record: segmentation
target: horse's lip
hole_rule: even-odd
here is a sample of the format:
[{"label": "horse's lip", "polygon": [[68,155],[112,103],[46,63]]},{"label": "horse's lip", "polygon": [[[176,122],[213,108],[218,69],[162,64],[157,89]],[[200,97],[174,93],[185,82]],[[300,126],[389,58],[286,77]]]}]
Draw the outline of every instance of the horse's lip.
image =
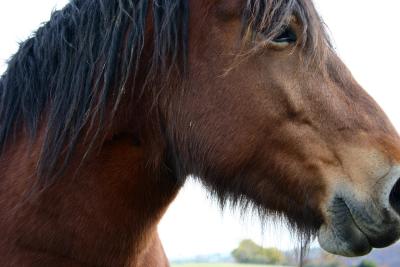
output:
[{"label": "horse's lip", "polygon": [[[350,228],[354,226],[354,224],[349,227],[345,227],[341,228],[334,225],[330,225],[324,224],[320,229],[318,235],[318,240],[321,247],[326,251],[330,253],[342,256],[351,257],[362,256],[368,254],[373,248],[364,234],[360,231],[355,230]],[[343,235],[343,233],[347,233],[348,235]]]},{"label": "horse's lip", "polygon": [[340,198],[336,198],[332,202],[327,210],[328,222],[322,225],[318,233],[318,241],[323,249],[330,253],[349,257],[366,255],[373,249],[366,236],[355,223],[349,209],[344,201]]},{"label": "horse's lip", "polygon": [[370,211],[368,213],[368,208],[360,206],[353,206],[354,202],[349,202],[346,204],[351,214],[354,223],[363,234],[367,237],[368,241],[373,248],[383,248],[391,245],[399,239],[400,235],[400,223],[398,215],[392,211],[383,208],[379,215],[372,216]]},{"label": "horse's lip", "polygon": [[366,237],[362,232],[358,231],[352,231],[352,234],[348,235],[350,238],[340,234],[342,232],[348,232],[348,229],[344,231],[330,225],[323,225],[320,229],[318,235],[318,241],[321,247],[326,251],[330,253],[342,256],[349,257],[355,257],[367,255],[373,248]]},{"label": "horse's lip", "polygon": [[[347,204],[342,198],[338,198],[333,201],[328,210],[329,222],[321,226],[318,235],[319,242],[322,248],[330,253],[348,257],[361,256],[368,254],[374,248],[380,248],[388,246],[394,243],[400,236],[400,223],[396,220],[382,220],[382,218],[377,218],[375,221],[372,216],[368,217],[360,216],[360,212],[366,211],[361,209],[357,212],[358,208]],[[376,220],[382,223],[374,223]]]}]

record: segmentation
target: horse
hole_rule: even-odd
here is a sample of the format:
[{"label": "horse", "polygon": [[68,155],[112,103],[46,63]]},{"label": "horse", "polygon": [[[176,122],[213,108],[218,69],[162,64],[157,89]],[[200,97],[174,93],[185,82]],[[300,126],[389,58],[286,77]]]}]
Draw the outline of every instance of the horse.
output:
[{"label": "horse", "polygon": [[222,206],[231,205],[247,212],[255,212],[262,218],[284,219],[305,243],[316,236],[322,248],[331,253],[346,256],[365,255],[373,249],[389,246],[400,237],[400,139],[391,123],[379,106],[359,85],[334,51],[323,23],[311,0],[72,0],[62,9],[53,13],[51,19],[20,45],[18,52],[9,60],[7,69],[0,80],[0,266],[132,266],[169,266],[157,232],[158,223],[188,177],[198,178]]}]

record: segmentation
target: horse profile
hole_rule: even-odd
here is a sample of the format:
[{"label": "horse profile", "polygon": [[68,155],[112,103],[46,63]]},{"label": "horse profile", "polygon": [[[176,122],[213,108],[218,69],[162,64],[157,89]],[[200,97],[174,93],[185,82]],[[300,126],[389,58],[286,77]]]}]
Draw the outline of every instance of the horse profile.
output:
[{"label": "horse profile", "polygon": [[0,83],[0,266],[169,266],[157,233],[157,224],[189,176],[198,177],[223,205],[229,204],[257,212],[262,218],[281,217],[286,219],[294,231],[306,240],[316,236],[324,249],[332,253],[347,256],[365,255],[375,248],[389,246],[400,237],[400,138],[383,112],[357,83],[332,48],[320,18],[310,0],[72,0],[65,8],[57,12],[30,38],[21,44],[19,51],[11,58]]}]

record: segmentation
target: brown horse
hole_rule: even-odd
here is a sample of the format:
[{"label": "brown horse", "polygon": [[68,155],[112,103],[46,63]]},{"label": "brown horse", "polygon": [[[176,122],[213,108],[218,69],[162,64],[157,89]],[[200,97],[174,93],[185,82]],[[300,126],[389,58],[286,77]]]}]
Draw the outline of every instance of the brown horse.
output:
[{"label": "brown horse", "polygon": [[400,139],[383,112],[356,82],[332,49],[311,0],[73,0],[62,10],[54,13],[51,19],[20,47],[0,81],[0,266],[168,266],[157,232],[157,224],[189,174],[198,177],[222,204],[239,205],[242,209],[257,211],[263,218],[274,216],[286,218],[296,232],[306,239],[318,235],[321,246],[329,252],[349,256],[367,254],[372,248],[388,246],[400,238]]}]

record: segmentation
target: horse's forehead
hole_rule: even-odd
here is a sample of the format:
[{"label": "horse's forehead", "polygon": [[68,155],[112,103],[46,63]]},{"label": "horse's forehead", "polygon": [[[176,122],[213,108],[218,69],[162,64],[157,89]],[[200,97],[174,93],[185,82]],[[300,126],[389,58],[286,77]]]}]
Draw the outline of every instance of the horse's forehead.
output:
[{"label": "horse's forehead", "polygon": [[241,10],[245,7],[248,0],[203,0],[205,1],[190,0],[190,4],[193,8],[190,12],[195,12],[200,10],[198,7],[200,6],[207,9],[211,8],[215,8],[216,11],[222,15],[230,16],[235,15],[239,15],[241,14]]},{"label": "horse's forehead", "polygon": [[221,14],[227,16],[231,16],[240,15],[240,11],[244,6],[246,1],[244,0],[218,0],[220,1],[216,1],[218,10]]}]

